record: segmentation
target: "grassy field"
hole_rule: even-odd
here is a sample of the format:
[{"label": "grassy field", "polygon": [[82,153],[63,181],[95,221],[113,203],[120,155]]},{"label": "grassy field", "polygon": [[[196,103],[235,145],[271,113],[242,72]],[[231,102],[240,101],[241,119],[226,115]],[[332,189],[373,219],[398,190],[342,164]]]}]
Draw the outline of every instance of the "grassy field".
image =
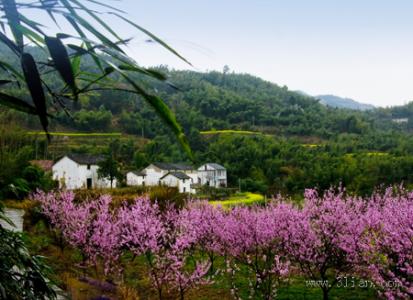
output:
[{"label": "grassy field", "polygon": [[209,203],[213,205],[214,206],[221,206],[224,208],[228,208],[241,205],[249,205],[258,204],[264,202],[265,200],[264,196],[260,194],[256,194],[248,192],[244,192],[246,193],[238,193],[230,197],[229,199],[220,201],[210,201]]},{"label": "grassy field", "polygon": [[[58,136],[77,137],[121,137],[123,133],[91,133],[71,132],[50,132],[48,133],[52,136]],[[32,135],[37,136],[35,135],[44,136],[47,134],[45,132],[41,131],[37,132],[27,132],[28,135]]]},{"label": "grassy field", "polygon": [[201,131],[200,134],[203,135],[207,135],[224,134],[230,134],[249,135],[263,135],[263,133],[254,131],[236,130],[212,130],[208,131]]}]

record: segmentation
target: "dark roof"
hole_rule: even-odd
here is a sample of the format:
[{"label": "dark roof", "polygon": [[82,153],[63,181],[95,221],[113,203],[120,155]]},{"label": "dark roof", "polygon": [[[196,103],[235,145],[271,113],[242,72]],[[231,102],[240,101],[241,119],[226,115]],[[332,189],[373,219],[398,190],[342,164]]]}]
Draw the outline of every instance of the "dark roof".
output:
[{"label": "dark roof", "polygon": [[67,157],[81,165],[95,165],[104,160],[104,156],[100,155],[82,154],[68,154]]},{"label": "dark roof", "polygon": [[215,163],[208,163],[206,164],[217,170],[225,170],[225,166],[224,168],[222,165]]},{"label": "dark roof", "polygon": [[179,179],[191,179],[190,177],[185,174],[181,172],[170,172],[168,173],[161,178],[162,179],[168,176],[169,175],[171,175]]},{"label": "dark roof", "polygon": [[138,176],[146,176],[146,172],[145,174],[144,170],[140,170],[142,171],[129,171]]},{"label": "dark roof", "polygon": [[183,171],[188,170],[193,170],[193,167],[189,165],[177,163],[164,163],[156,162],[152,164],[159,168],[163,170],[171,171],[175,171],[179,170]]}]

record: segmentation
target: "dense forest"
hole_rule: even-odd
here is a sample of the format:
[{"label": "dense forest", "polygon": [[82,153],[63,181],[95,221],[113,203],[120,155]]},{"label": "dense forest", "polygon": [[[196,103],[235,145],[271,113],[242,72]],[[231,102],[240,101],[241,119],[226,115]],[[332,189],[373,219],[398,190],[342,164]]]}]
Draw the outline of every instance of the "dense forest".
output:
[{"label": "dense forest", "polygon": [[[350,191],[365,195],[381,185],[404,183],[408,186],[413,183],[413,140],[410,133],[413,128],[413,102],[405,106],[361,111],[333,108],[323,105],[316,99],[246,74],[236,74],[225,68],[223,72],[209,72],[179,71],[160,66],[153,68],[169,77],[167,82],[160,82],[137,75],[141,81],[168,104],[185,130],[195,156],[194,164],[211,161],[223,164],[228,170],[229,184],[244,190],[265,193],[269,195],[280,193],[295,195],[310,187],[324,189],[342,184]],[[0,106],[1,145],[0,162],[0,182],[4,197],[9,197],[22,180],[26,181],[25,191],[30,190],[29,182],[33,182],[33,170],[25,171],[31,159],[54,159],[66,152],[114,153],[123,170],[138,169],[153,161],[178,162],[189,161],[169,129],[142,99],[122,92],[98,90],[82,98],[76,105],[68,105],[68,111],[49,112],[55,116],[51,121],[50,132],[121,133],[116,137],[101,139],[94,137],[80,139],[69,135],[59,139],[55,137],[48,146],[44,137],[27,133],[42,130],[36,118]],[[18,64],[3,48],[0,59],[18,68]],[[19,87],[11,84],[1,86],[23,96]],[[47,57],[34,47],[31,52],[47,61]],[[85,58],[82,63],[87,67],[93,68],[93,64]],[[49,79],[51,85],[60,83],[51,75]],[[8,74],[0,71],[0,79],[6,79]],[[35,174],[42,183],[42,174]]]}]

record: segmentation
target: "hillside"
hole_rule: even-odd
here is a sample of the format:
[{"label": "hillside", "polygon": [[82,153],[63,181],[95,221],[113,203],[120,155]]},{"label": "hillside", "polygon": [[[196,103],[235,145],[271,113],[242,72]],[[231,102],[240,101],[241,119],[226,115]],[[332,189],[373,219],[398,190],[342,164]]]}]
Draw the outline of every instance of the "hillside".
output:
[{"label": "hillside", "polygon": [[331,107],[339,108],[343,108],[357,110],[361,110],[361,111],[374,109],[376,107],[370,104],[361,103],[349,98],[345,98],[333,95],[318,95],[314,98],[321,99],[320,103],[324,104]]},{"label": "hillside", "polygon": [[[323,105],[317,99],[247,74],[212,72],[177,71],[157,66],[156,71],[162,72],[169,78],[167,82],[150,80],[140,75],[135,77],[153,93],[159,95],[175,113],[179,122],[183,126],[195,157],[195,163],[218,162],[228,169],[229,186],[238,187],[240,182],[243,191],[259,192],[270,195],[281,192],[294,195],[301,194],[306,187],[317,187],[323,189],[342,184],[352,191],[362,194],[367,194],[380,184],[388,185],[398,183],[413,184],[413,139],[410,134],[413,117],[412,105],[363,111],[335,108]],[[0,107],[0,124],[5,145],[10,142],[10,156],[0,162],[5,174],[0,174],[0,181],[7,183],[14,178],[10,171],[17,173],[24,168],[18,162],[33,159],[53,159],[65,153],[74,152],[101,154],[112,150],[124,171],[139,169],[154,161],[173,162],[188,162],[188,158],[179,146],[170,130],[141,98],[118,91],[96,91],[86,96],[82,96],[77,106],[69,106],[71,116],[61,111],[50,111],[56,116],[51,121],[50,131],[57,132],[49,146],[43,135],[27,135],[28,131],[42,131],[36,118]],[[25,90],[11,84],[14,93],[24,96]],[[56,76],[50,76],[47,80],[54,85],[61,84]],[[5,51],[0,54],[19,69],[18,63],[10,59]],[[92,68],[93,64],[86,59],[82,64],[87,68]],[[13,169],[5,166],[16,165]],[[112,78],[120,82],[121,78]],[[18,133],[13,132],[22,127]]]}]

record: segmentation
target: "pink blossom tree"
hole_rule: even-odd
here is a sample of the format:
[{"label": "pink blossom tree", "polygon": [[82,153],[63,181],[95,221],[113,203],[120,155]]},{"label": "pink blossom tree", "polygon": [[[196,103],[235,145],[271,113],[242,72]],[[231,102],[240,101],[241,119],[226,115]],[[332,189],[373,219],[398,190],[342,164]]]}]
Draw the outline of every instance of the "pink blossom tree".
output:
[{"label": "pink blossom tree", "polygon": [[362,254],[367,264],[367,272],[381,294],[387,299],[413,299],[413,193],[408,193],[403,190],[399,194],[395,195],[392,189],[388,189],[384,195],[379,194],[373,195],[369,202],[369,206],[366,216],[367,229],[363,241],[363,250]]},{"label": "pink blossom tree", "polygon": [[286,236],[285,242],[287,251],[292,259],[306,276],[315,282],[317,282],[323,293],[323,299],[328,300],[330,289],[333,289],[342,276],[347,276],[349,272],[353,272],[360,266],[357,259],[360,247],[359,242],[364,231],[364,227],[362,215],[364,208],[364,202],[359,199],[346,196],[343,191],[336,193],[332,190],[328,191],[321,196],[314,190],[307,190],[305,193],[305,202],[303,210],[299,212],[299,217],[295,219],[294,223],[289,224],[289,229],[290,233]]},{"label": "pink blossom tree", "polygon": [[[218,228],[217,237],[221,246],[221,252],[227,259],[227,270],[231,283],[232,288],[231,292],[235,297],[240,298],[239,289],[235,284],[234,280],[237,272],[248,277],[249,283],[249,297],[255,298],[270,299],[275,298],[278,284],[281,278],[288,274],[289,262],[282,253],[282,240],[280,236],[280,228],[282,225],[280,221],[274,213],[278,211],[274,207],[262,208],[257,207],[251,208],[244,207],[232,209],[223,219],[223,223]],[[242,272],[246,269],[246,273]]]}]

